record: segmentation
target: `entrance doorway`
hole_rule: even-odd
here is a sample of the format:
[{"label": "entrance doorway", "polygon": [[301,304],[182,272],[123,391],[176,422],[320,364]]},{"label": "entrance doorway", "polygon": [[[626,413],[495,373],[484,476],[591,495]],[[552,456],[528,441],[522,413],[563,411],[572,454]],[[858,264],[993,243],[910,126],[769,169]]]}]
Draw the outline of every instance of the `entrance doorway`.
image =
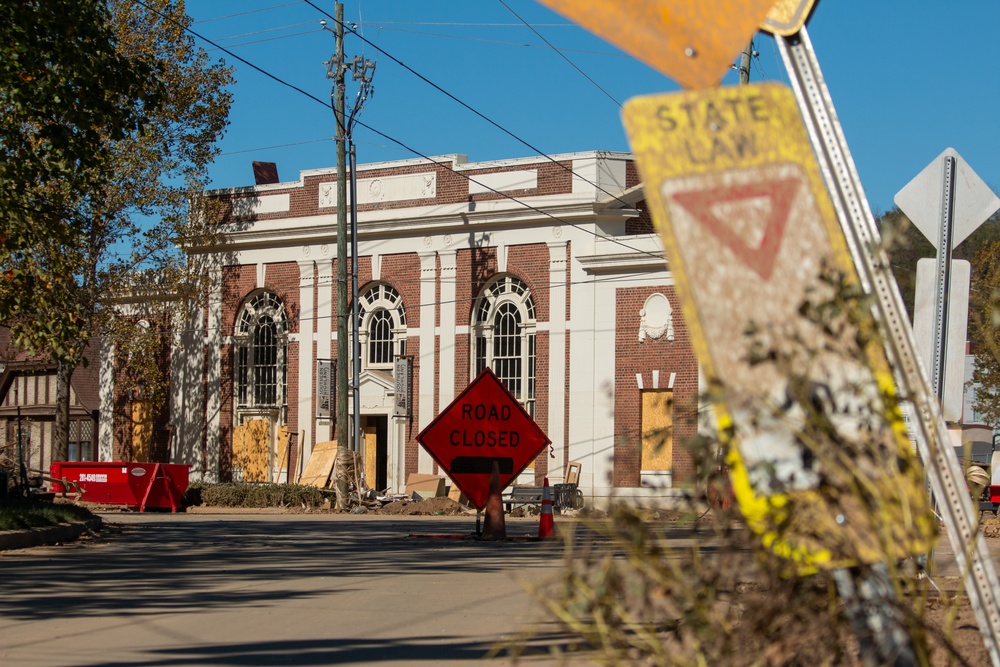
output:
[{"label": "entrance doorway", "polygon": [[383,415],[369,415],[363,417],[363,429],[365,476],[368,487],[380,492],[388,488],[387,470],[388,446],[388,417]]}]

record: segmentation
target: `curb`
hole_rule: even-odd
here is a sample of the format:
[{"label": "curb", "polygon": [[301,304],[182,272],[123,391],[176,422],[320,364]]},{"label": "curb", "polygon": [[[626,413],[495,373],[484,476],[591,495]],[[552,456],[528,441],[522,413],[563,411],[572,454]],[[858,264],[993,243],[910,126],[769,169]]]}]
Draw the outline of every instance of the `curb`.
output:
[{"label": "curb", "polygon": [[102,524],[102,520],[99,516],[83,522],[21,530],[0,532],[0,551],[14,550],[73,541],[86,531],[98,530]]}]

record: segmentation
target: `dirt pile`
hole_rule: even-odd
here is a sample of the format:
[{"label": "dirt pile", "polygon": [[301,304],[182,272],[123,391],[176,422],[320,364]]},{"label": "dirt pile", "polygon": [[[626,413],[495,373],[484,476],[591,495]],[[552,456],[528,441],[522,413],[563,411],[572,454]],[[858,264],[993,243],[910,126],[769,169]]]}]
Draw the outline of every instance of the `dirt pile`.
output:
[{"label": "dirt pile", "polygon": [[418,501],[405,500],[389,503],[371,512],[377,514],[392,515],[453,516],[474,513],[474,509],[468,508],[447,497],[436,497]]},{"label": "dirt pile", "polygon": [[981,528],[984,536],[988,538],[995,538],[1000,537],[1000,517],[990,515],[986,515],[984,519],[981,522]]}]

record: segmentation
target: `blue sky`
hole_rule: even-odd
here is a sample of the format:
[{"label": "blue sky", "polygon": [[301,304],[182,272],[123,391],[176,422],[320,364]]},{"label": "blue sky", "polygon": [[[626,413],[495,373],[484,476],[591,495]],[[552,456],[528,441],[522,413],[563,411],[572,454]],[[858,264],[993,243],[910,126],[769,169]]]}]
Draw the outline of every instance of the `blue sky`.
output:
[{"label": "blue sky", "polygon": [[[352,0],[344,3],[345,21],[359,24],[359,32],[388,56],[349,34],[344,51],[376,60],[375,93],[359,117],[361,122],[426,156],[461,153],[476,161],[591,150],[629,151],[617,105],[634,96],[679,90],[676,83],[532,0]],[[807,26],[873,210],[891,209],[894,194],[945,148],[952,146],[995,191],[1000,187],[1000,57],[995,48],[1000,4],[992,0],[964,0],[946,5],[922,0],[821,0]],[[331,110],[203,43],[205,49],[237,66],[231,123],[211,175],[213,188],[253,184],[252,160],[276,161],[282,181],[298,180],[298,171],[335,165],[334,124]],[[191,28],[275,76],[328,102],[331,87],[324,64],[334,49],[333,33],[320,29],[321,13],[301,0],[187,0],[188,13],[197,21]],[[354,134],[360,163],[413,158],[418,155],[359,125]],[[788,81],[771,37],[758,34],[751,81]],[[312,0],[333,15],[333,0]],[[420,78],[418,74],[449,93],[450,97]],[[737,82],[733,71],[723,85]]]}]

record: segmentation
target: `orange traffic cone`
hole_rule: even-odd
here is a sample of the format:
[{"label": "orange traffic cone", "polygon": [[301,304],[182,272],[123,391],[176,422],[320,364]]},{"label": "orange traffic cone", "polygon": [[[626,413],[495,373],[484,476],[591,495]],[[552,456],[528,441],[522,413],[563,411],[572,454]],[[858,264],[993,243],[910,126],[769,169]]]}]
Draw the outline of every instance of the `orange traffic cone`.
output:
[{"label": "orange traffic cone", "polygon": [[554,536],[554,522],[551,497],[548,478],[544,478],[542,503],[540,516],[538,538],[540,539],[549,538]]}]

